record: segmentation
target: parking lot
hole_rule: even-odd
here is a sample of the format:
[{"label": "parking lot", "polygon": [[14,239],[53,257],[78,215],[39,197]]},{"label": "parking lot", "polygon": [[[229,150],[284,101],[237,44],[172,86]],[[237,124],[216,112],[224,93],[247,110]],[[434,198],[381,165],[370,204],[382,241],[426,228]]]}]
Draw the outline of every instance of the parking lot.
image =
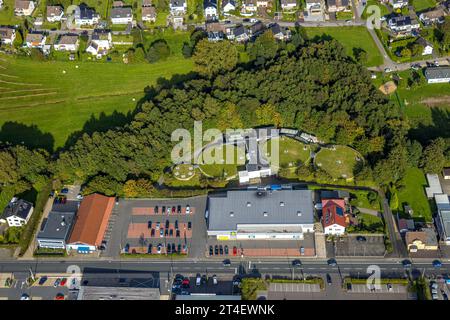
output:
[{"label": "parking lot", "polygon": [[[335,256],[347,256],[345,257],[354,256],[384,256],[385,252],[384,237],[383,235],[364,235],[364,241],[358,241],[358,235],[350,235],[338,238],[335,242]],[[331,247],[327,243],[327,248]]]},{"label": "parking lot", "polygon": [[108,241],[104,255],[115,257],[121,253],[168,254],[173,252],[186,254],[190,257],[196,257],[204,255],[204,245],[206,241],[206,227],[204,213],[206,202],[206,197],[196,197],[187,199],[153,200],[120,200],[113,213],[107,233]]}]

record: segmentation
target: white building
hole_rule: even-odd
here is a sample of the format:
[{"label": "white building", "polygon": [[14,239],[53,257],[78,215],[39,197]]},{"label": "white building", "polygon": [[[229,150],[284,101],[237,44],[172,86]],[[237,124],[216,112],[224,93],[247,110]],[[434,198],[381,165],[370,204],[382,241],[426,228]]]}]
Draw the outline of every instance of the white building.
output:
[{"label": "white building", "polygon": [[400,9],[404,7],[408,6],[408,0],[389,0],[390,3],[394,9]]},{"label": "white building", "polygon": [[108,52],[112,47],[112,36],[110,31],[108,30],[95,30],[92,35],[88,46],[86,50],[86,52],[90,53],[95,56],[100,57],[107,54]]},{"label": "white building", "polygon": [[169,6],[170,10],[170,13],[173,15],[182,15],[186,14],[187,10],[187,1],[185,0],[170,0]]},{"label": "white building", "polygon": [[0,41],[2,44],[11,45],[12,45],[15,39],[16,35],[16,30],[12,27],[0,27]]},{"label": "white building", "polygon": [[425,70],[425,77],[426,77],[429,84],[436,83],[450,83],[450,67],[430,67]]},{"label": "white building", "polygon": [[43,33],[37,32],[31,32],[27,34],[25,42],[26,42],[26,46],[29,48],[37,48],[42,49],[44,46],[46,41],[46,37]]},{"label": "white building", "polygon": [[312,191],[308,190],[278,190],[274,191],[260,190],[238,190],[236,191],[228,191],[224,194],[218,195],[209,195],[208,200],[206,214],[208,230],[207,234],[220,240],[302,240],[305,233],[314,233],[314,211]]},{"label": "white building", "polygon": [[233,0],[224,0],[220,3],[222,4],[222,11],[225,13],[229,13],[231,11],[236,10],[236,2]]},{"label": "white building", "polygon": [[291,10],[297,7],[297,0],[281,0],[281,6],[282,10]]},{"label": "white building", "polygon": [[74,15],[75,19],[75,24],[81,26],[85,25],[89,25],[91,26],[97,24],[99,20],[100,16],[95,11],[95,10],[84,5],[79,5],[79,9],[75,10],[75,14]]},{"label": "white building", "polygon": [[206,0],[204,3],[204,14],[207,21],[214,20],[216,20],[218,17],[217,6],[217,0]]},{"label": "white building", "polygon": [[61,35],[57,41],[54,45],[54,49],[57,51],[66,51],[73,52],[77,51],[79,46],[79,42],[78,35],[72,35],[66,34],[68,35]]},{"label": "white building", "polygon": [[14,12],[16,16],[31,16],[36,6],[35,2],[26,0],[15,0],[15,7]]},{"label": "white building", "polygon": [[133,18],[132,8],[130,7],[116,7],[111,9],[111,20],[112,24],[128,24],[132,22]]},{"label": "white building", "polygon": [[46,14],[46,18],[48,22],[52,23],[61,21],[64,15],[64,11],[62,7],[62,6],[57,5],[55,6],[47,6]]},{"label": "white building", "polygon": [[37,236],[38,248],[59,249],[66,249],[66,243],[70,235],[75,217],[75,212],[61,212],[51,211],[48,215],[48,217],[43,220],[40,230]]},{"label": "white building", "polygon": [[4,223],[8,223],[8,227],[20,227],[26,224],[29,220],[32,214],[34,209],[31,203],[21,199],[14,197],[7,206],[4,210],[1,218],[0,222]]}]

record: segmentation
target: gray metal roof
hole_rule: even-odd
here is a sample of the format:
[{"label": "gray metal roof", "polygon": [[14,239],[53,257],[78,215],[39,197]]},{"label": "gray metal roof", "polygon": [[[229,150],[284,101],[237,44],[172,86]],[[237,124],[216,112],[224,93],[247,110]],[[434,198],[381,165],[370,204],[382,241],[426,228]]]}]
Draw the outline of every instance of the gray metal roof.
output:
[{"label": "gray metal roof", "polygon": [[425,70],[425,75],[427,79],[444,79],[449,78],[450,80],[450,67],[430,67]]},{"label": "gray metal roof", "polygon": [[27,218],[30,211],[33,207],[32,203],[29,202],[21,199],[15,200],[16,201],[11,201],[4,210],[3,213],[2,218],[5,219],[12,216],[16,216],[25,219]]},{"label": "gray metal roof", "polygon": [[37,238],[40,239],[67,240],[72,227],[75,215],[75,212],[59,212],[51,211],[46,219],[42,223],[41,230],[38,234]]},{"label": "gray metal roof", "polygon": [[147,288],[125,287],[105,287],[85,286],[81,286],[78,296],[78,300],[160,300],[160,295],[159,288]]},{"label": "gray metal roof", "polygon": [[241,190],[237,191],[228,191],[226,195],[210,196],[208,203],[208,229],[217,231],[224,230],[237,230],[237,224],[265,224],[269,225],[280,224],[310,224],[314,223],[314,217],[312,191],[308,190],[286,190],[272,191]]}]

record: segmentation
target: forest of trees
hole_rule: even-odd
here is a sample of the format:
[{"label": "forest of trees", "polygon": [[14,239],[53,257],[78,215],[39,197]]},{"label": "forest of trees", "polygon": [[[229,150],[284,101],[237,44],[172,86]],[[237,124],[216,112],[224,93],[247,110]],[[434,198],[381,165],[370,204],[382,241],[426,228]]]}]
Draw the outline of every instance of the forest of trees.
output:
[{"label": "forest of trees", "polygon": [[[316,135],[325,142],[348,145],[355,148],[365,156],[367,165],[356,172],[356,178],[372,179],[381,185],[394,184],[401,180],[408,165],[419,166],[434,171],[442,167],[448,154],[449,140],[439,139],[426,146],[407,138],[409,127],[398,106],[386,99],[372,84],[367,69],[347,56],[342,46],[334,40],[311,44],[298,36],[288,45],[279,45],[266,34],[247,49],[252,60],[245,64],[238,64],[238,53],[234,45],[226,41],[214,44],[200,37],[195,42],[195,48],[186,46],[186,56],[191,55],[198,73],[193,79],[173,84],[159,84],[149,91],[148,99],[140,106],[131,122],[124,127],[89,135],[85,134],[70,148],[61,152],[50,162],[48,153],[38,150],[31,151],[21,147],[8,147],[0,152],[0,185],[16,183],[38,184],[41,179],[51,176],[61,181],[85,181],[87,192],[99,192],[109,195],[141,195],[157,181],[165,169],[170,166],[171,132],[178,128],[192,129],[194,120],[203,120],[203,128],[214,127],[222,129],[276,124],[299,129]],[[437,152],[443,156],[436,157]]]}]

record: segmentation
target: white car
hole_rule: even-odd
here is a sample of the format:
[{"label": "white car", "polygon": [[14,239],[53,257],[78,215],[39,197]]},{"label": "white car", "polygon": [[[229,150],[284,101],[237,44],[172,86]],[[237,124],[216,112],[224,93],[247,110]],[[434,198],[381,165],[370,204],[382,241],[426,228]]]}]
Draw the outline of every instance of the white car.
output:
[{"label": "white car", "polygon": [[216,285],[218,284],[217,277],[216,275],[213,275],[213,284]]},{"label": "white car", "polygon": [[160,244],[158,244],[157,249],[157,253],[160,254],[161,252],[162,245]]},{"label": "white car", "polygon": [[190,214],[190,207],[188,204],[186,207],[186,214]]}]

